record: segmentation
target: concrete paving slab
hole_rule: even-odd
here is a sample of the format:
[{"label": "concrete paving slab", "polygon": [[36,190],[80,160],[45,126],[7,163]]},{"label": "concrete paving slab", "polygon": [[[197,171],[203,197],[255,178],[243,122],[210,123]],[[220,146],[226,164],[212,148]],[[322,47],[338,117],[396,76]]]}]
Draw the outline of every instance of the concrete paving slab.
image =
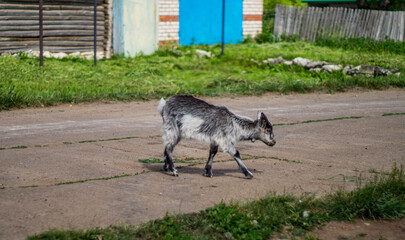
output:
[{"label": "concrete paving slab", "polygon": [[[161,118],[156,109],[157,101],[107,104],[98,103],[60,106],[40,109],[28,109],[0,112],[0,148],[0,191],[0,239],[19,239],[54,228],[63,229],[85,229],[123,223],[136,224],[171,213],[198,211],[222,201],[256,199],[274,191],[281,193],[285,191],[297,194],[309,193],[321,195],[343,186],[349,189],[356,187],[356,181],[360,175],[366,178],[373,171],[388,171],[394,163],[405,165],[405,115],[382,116],[386,113],[405,113],[405,90],[392,89],[386,91],[354,92],[334,94],[280,95],[266,95],[258,97],[203,98],[210,102],[228,107],[236,113],[254,118],[258,110],[264,111],[274,123],[298,123],[294,125],[275,125],[276,144],[272,149],[261,143],[243,142],[237,145],[245,163],[255,176],[252,180],[245,179],[234,161],[227,155],[221,152],[216,156],[213,167],[214,178],[202,177],[203,170],[208,153],[208,146],[194,141],[183,141],[175,148],[174,157],[179,159],[179,177],[173,177],[161,170],[162,163],[142,163],[138,159],[161,159],[163,150],[160,135]],[[362,116],[362,118],[344,119],[335,118]],[[301,123],[309,120],[323,120],[318,122]],[[12,149],[18,146],[26,147]]]}]

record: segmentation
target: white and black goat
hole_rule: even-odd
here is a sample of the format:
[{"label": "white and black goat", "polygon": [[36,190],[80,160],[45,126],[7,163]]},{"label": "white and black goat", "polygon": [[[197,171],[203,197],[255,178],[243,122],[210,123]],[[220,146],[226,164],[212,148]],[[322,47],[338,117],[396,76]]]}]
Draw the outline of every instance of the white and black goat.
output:
[{"label": "white and black goat", "polygon": [[162,98],[159,103],[158,109],[163,119],[162,125],[164,146],[164,171],[170,170],[172,175],[177,176],[177,171],[173,163],[172,153],[174,148],[182,138],[189,138],[210,143],[210,151],[208,160],[205,167],[206,172],[203,176],[212,177],[212,165],[213,159],[217,152],[219,147],[225,152],[229,154],[235,159],[246,178],[253,178],[252,174],[246,167],[242,161],[239,153],[234,146],[238,141],[245,140],[260,140],[269,146],[274,146],[276,142],[273,133],[273,126],[263,112],[258,112],[257,120],[253,120],[249,118],[235,114],[230,111],[225,107],[213,105],[190,95],[177,95],[170,97],[167,102]]}]

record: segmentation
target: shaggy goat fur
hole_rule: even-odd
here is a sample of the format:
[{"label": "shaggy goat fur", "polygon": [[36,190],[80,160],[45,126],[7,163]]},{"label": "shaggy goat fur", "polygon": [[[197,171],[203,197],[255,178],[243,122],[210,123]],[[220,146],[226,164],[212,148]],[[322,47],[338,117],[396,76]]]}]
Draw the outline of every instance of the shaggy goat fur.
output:
[{"label": "shaggy goat fur", "polygon": [[173,163],[172,153],[174,148],[182,138],[189,138],[198,140],[204,142],[210,143],[210,149],[209,158],[205,167],[206,172],[203,176],[212,177],[212,161],[217,152],[219,147],[225,152],[229,154],[235,159],[246,178],[254,177],[241,160],[239,152],[235,149],[235,145],[238,141],[245,140],[250,140],[254,142],[257,138],[269,146],[273,146],[276,142],[273,133],[273,126],[267,118],[262,112],[258,112],[258,116],[257,120],[253,120],[247,117],[237,115],[228,110],[226,107],[216,106],[189,95],[177,95],[171,97],[166,101],[162,98],[159,103],[158,108],[163,120],[162,128],[163,132],[164,149],[164,171],[170,170],[172,175],[176,176],[178,175]]}]

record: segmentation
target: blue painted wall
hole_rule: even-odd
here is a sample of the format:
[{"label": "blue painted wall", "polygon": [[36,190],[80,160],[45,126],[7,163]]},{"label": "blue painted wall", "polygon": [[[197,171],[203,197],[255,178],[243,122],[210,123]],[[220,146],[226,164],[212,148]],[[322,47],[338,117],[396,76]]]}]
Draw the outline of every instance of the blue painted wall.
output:
[{"label": "blue painted wall", "polygon": [[[181,45],[202,44],[210,44],[221,43],[222,39],[222,22],[223,0],[180,0],[179,19],[180,28],[179,33],[179,42]],[[242,26],[243,18],[243,0],[226,0],[225,7],[226,7],[225,16],[225,43],[235,43],[243,41],[243,30]]]},{"label": "blue painted wall", "polygon": [[113,5],[113,46],[114,54],[122,54],[125,56],[135,56],[142,53],[145,54],[152,54],[158,47],[158,0],[114,0]]}]

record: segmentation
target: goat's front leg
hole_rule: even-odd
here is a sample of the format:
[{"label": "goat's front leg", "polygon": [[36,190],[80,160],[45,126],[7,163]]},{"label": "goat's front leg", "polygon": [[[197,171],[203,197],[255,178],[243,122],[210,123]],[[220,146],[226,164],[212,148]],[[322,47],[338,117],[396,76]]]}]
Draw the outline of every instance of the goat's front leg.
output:
[{"label": "goat's front leg", "polygon": [[253,176],[252,174],[247,168],[242,161],[239,152],[235,149],[234,148],[228,151],[228,152],[236,161],[239,167],[242,172],[243,173],[244,173],[246,178],[249,179],[253,178]]},{"label": "goat's front leg", "polygon": [[215,156],[218,151],[218,145],[215,143],[211,143],[209,157],[205,167],[205,171],[207,171],[203,175],[207,177],[211,177],[213,176],[212,171],[212,163]]}]

